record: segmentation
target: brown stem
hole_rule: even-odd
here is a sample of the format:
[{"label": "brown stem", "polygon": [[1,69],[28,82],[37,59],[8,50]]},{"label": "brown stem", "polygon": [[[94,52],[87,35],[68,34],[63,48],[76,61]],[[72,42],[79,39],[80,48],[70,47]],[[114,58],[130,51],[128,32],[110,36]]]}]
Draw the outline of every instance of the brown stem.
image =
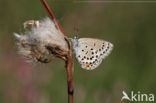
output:
[{"label": "brown stem", "polygon": [[41,0],[41,2],[47,11],[51,18],[55,23],[57,26],[61,31],[64,35],[65,37],[66,35],[62,27],[58,22],[55,16],[49,6],[45,0]]},{"label": "brown stem", "polygon": [[56,25],[60,30],[62,32],[67,43],[69,48],[69,51],[65,57],[68,59],[66,60],[65,58],[64,60],[66,63],[67,79],[68,89],[68,103],[74,103],[74,98],[73,100],[74,96],[74,88],[73,77],[74,67],[72,53],[72,47],[71,43],[65,33],[63,29],[59,23],[58,23],[56,18],[52,11],[48,5],[45,0],[41,0],[42,3],[44,7],[45,7],[49,14],[51,18],[55,23]]},{"label": "brown stem", "polygon": [[70,48],[67,61],[66,64],[68,65],[66,66],[67,76],[68,90],[68,103],[74,103],[73,97],[74,93],[74,88],[73,77],[74,67],[72,53],[71,43],[69,44]]}]

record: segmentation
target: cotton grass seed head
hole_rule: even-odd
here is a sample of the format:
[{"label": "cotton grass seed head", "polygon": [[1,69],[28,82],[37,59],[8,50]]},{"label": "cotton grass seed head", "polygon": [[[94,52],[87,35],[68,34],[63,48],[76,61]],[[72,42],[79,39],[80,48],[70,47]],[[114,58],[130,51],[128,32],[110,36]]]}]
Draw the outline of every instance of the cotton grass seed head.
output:
[{"label": "cotton grass seed head", "polygon": [[14,35],[18,41],[17,46],[18,44],[19,53],[23,55],[30,61],[35,60],[35,61],[39,61],[39,59],[43,59],[42,58],[50,55],[50,56],[54,55],[55,56],[62,56],[67,54],[68,50],[68,45],[65,39],[63,34],[62,33],[52,20],[47,17],[42,20],[38,22],[25,22],[24,24],[25,28],[26,26],[31,24],[33,25],[30,30],[27,30],[23,33],[22,34],[14,33]]}]

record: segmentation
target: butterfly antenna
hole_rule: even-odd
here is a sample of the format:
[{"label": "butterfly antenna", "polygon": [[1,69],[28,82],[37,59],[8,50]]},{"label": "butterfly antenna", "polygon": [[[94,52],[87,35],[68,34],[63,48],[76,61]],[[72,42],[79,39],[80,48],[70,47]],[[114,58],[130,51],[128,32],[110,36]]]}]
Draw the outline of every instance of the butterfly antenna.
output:
[{"label": "butterfly antenna", "polygon": [[74,29],[75,34],[75,38],[78,39],[79,37],[79,35],[78,30],[79,32],[78,27],[75,26]]}]

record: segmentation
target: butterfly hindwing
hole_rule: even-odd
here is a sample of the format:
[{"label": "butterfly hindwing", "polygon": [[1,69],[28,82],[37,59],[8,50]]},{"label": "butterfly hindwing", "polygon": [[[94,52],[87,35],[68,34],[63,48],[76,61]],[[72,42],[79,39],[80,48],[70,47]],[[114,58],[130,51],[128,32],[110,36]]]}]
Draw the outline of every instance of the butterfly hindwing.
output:
[{"label": "butterfly hindwing", "polygon": [[86,38],[82,38],[78,39],[78,46],[74,48],[76,49],[75,51],[77,60],[78,60],[82,67],[83,68],[89,70],[90,70],[94,69],[100,65],[102,61],[111,51],[113,47],[114,46],[110,43],[106,41],[100,39]]}]

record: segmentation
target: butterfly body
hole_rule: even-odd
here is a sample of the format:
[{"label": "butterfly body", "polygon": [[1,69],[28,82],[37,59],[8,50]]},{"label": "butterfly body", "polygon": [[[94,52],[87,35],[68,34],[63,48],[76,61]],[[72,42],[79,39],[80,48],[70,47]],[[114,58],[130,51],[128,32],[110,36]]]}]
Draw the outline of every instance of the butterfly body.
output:
[{"label": "butterfly body", "polygon": [[103,59],[109,55],[113,47],[113,44],[104,40],[92,38],[82,38],[78,39],[76,36],[72,41],[75,54],[76,54],[76,57],[78,61],[81,65],[81,67],[85,69],[90,70],[94,69],[100,65]]}]

